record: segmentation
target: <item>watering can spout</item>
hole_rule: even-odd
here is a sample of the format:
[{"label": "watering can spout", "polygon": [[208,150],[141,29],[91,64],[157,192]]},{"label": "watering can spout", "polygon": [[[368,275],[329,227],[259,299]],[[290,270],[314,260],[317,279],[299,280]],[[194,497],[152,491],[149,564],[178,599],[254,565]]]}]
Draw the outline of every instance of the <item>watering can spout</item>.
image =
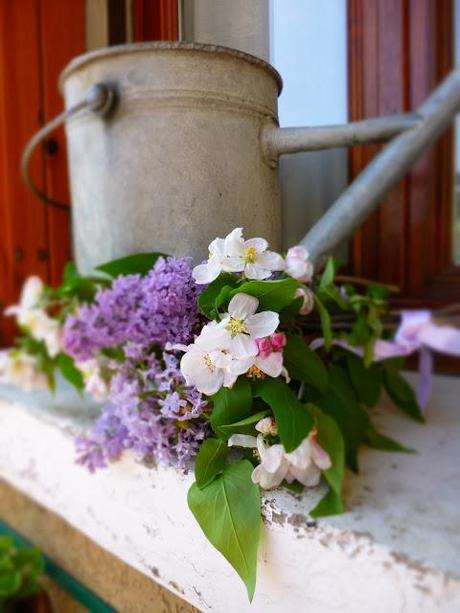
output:
[{"label": "watering can spout", "polygon": [[271,125],[264,128],[261,137],[264,154],[270,165],[276,165],[279,157],[284,154],[320,150],[339,147],[348,147],[368,143],[377,143],[386,141],[401,133],[414,127],[421,121],[421,117],[414,113],[410,113],[365,120],[347,124],[315,127],[303,127],[281,128]]}]

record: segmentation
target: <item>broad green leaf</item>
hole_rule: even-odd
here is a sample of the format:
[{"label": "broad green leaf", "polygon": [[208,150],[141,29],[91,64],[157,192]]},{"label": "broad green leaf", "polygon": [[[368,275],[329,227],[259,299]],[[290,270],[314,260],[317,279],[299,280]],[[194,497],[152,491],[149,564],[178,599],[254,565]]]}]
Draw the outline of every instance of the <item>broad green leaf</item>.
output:
[{"label": "broad green leaf", "polygon": [[227,560],[233,567],[246,585],[249,598],[251,601],[255,592],[258,547],[261,527],[260,496],[259,488],[251,480],[253,467],[249,461],[242,460],[234,464],[227,465],[222,473],[206,487],[200,490],[195,482],[188,492],[188,501],[189,507],[207,538],[211,543]]},{"label": "broad green leaf", "polygon": [[323,396],[319,396],[312,401],[329,415],[334,418],[340,429],[344,438],[345,444],[345,453],[348,466],[354,471],[358,472],[357,453],[358,448],[363,441],[367,430],[369,418],[367,414],[359,405],[350,381],[345,370],[336,364],[329,370],[328,387],[327,393]]},{"label": "broad green leaf", "polygon": [[380,396],[383,382],[382,377],[382,370],[380,365],[373,363],[370,367],[366,368],[362,360],[349,352],[346,357],[347,369],[354,389],[360,402],[364,403],[367,407],[372,407],[376,405]]},{"label": "broad green leaf", "polygon": [[267,310],[279,312],[292,303],[295,297],[295,291],[300,285],[298,281],[292,278],[288,278],[274,281],[249,281],[242,284],[231,292],[232,297],[238,293],[245,293],[257,297],[259,301],[258,311],[263,311]]},{"label": "broad green leaf", "polygon": [[286,451],[290,452],[297,448],[309,433],[313,425],[313,420],[304,405],[299,401],[294,393],[284,381],[282,378],[269,378],[255,381],[253,385],[254,395],[263,399],[271,408],[275,417],[281,442],[284,446]]},{"label": "broad green leaf", "polygon": [[310,513],[311,517],[317,518],[326,516],[337,515],[343,513],[345,509],[341,498],[331,487],[325,495]]},{"label": "broad green leaf", "polygon": [[304,299],[301,295],[300,297],[295,298],[292,302],[281,310],[279,314],[280,316],[280,322],[283,323],[287,322],[295,318],[298,314],[303,305]]},{"label": "broad green leaf", "polygon": [[218,278],[211,282],[202,292],[198,298],[197,304],[201,312],[210,319],[216,319],[218,316],[218,308],[223,304],[224,300],[229,297],[229,292],[228,288],[232,289],[236,287],[239,281],[238,277],[230,273],[221,273]]},{"label": "broad green leaf", "polygon": [[211,426],[215,433],[220,437],[225,439],[229,437],[220,430],[220,426],[234,423],[236,421],[244,419],[250,415],[253,401],[251,388],[248,378],[240,377],[232,388],[221,387],[217,393],[212,396],[213,404],[213,410],[211,414]]},{"label": "broad green leaf", "polygon": [[324,474],[331,488],[340,496],[342,490],[343,480],[345,472],[345,443],[341,432],[335,420],[310,402],[306,407],[311,416],[313,417],[317,431],[317,442],[330,456],[332,467],[325,471]]},{"label": "broad green leaf", "polygon": [[331,321],[330,316],[327,310],[319,298],[315,294],[314,298],[315,308],[319,315],[321,323],[324,340],[325,344],[325,348],[328,350],[331,348],[333,335],[332,334]]},{"label": "broad green leaf", "polygon": [[312,351],[301,337],[293,334],[287,334],[287,344],[284,350],[283,357],[284,364],[291,378],[302,381],[316,388],[323,394],[327,388],[327,372],[320,357],[313,351]]},{"label": "broad green leaf", "polygon": [[424,422],[424,418],[417,402],[415,394],[413,390],[400,373],[392,368],[385,368],[385,362],[383,363],[384,369],[384,385],[387,392],[394,404],[411,417],[417,421]]},{"label": "broad green leaf", "polygon": [[229,438],[232,434],[236,433],[241,434],[257,434],[257,431],[255,429],[255,424],[269,414],[269,410],[265,410],[257,413],[239,421],[234,423],[219,426],[219,431],[224,435]]},{"label": "broad green leaf", "polygon": [[64,353],[59,353],[58,358],[58,366],[63,377],[80,392],[84,389],[84,383],[83,376],[81,372],[75,365],[74,361],[71,357]]},{"label": "broad green leaf", "polygon": [[10,573],[0,576],[0,607],[1,607],[3,599],[7,600],[6,599],[16,594],[19,590],[22,582],[22,578],[20,572],[17,571]]},{"label": "broad green leaf", "polygon": [[369,425],[366,438],[367,445],[372,448],[384,451],[406,453],[412,454],[417,452],[413,449],[405,447],[397,441],[378,432],[370,422]]},{"label": "broad green leaf", "polygon": [[207,486],[224,468],[228,450],[227,444],[221,440],[212,438],[208,438],[203,443],[199,451],[195,460],[195,477],[197,485],[200,489]]},{"label": "broad green leaf", "polygon": [[115,278],[121,275],[127,275],[136,274],[145,275],[149,272],[160,257],[169,257],[165,254],[157,252],[151,253],[143,253],[135,254],[120,258],[100,265],[95,269]]}]

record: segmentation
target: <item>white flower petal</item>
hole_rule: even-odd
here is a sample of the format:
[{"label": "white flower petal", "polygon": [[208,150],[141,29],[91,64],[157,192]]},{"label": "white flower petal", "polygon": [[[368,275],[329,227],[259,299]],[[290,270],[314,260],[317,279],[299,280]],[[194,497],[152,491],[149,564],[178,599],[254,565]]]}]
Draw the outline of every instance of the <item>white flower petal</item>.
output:
[{"label": "white flower petal", "polygon": [[208,249],[209,251],[210,256],[219,256],[223,257],[226,255],[225,248],[225,240],[221,238],[215,238],[209,245]]},{"label": "white flower petal", "polygon": [[240,256],[244,254],[244,242],[242,234],[242,228],[235,228],[225,239],[225,256]]},{"label": "white flower petal", "polygon": [[281,255],[275,252],[271,251],[267,251],[256,255],[255,262],[256,265],[271,271],[279,271],[284,270],[285,264],[284,260]]},{"label": "white flower petal", "polygon": [[319,484],[321,477],[321,471],[312,463],[306,468],[301,469],[294,466],[290,466],[287,478],[288,481],[296,480],[308,487],[313,487]]},{"label": "white flower petal", "polygon": [[244,270],[245,277],[249,279],[260,280],[266,279],[272,275],[271,271],[261,267],[254,263],[250,263],[245,265]]},{"label": "white flower petal", "polygon": [[269,336],[274,333],[279,324],[279,317],[278,313],[271,311],[263,311],[263,312],[254,314],[247,318],[246,325],[249,332],[254,338],[263,338]]},{"label": "white flower petal", "polygon": [[268,242],[263,238],[253,238],[244,242],[244,246],[245,250],[252,247],[253,248],[258,252],[262,252],[266,250],[268,246]]},{"label": "white flower petal", "polygon": [[195,344],[201,349],[206,352],[216,350],[216,349],[225,350],[230,347],[231,337],[230,333],[225,329],[225,325],[224,321],[219,324],[216,322],[211,322],[205,326],[203,328],[199,336],[195,340]]},{"label": "white flower petal", "polygon": [[329,469],[332,465],[331,460],[329,455],[319,444],[314,441],[311,441],[312,451],[312,458],[317,467],[323,471]]},{"label": "white flower petal", "polygon": [[239,319],[245,319],[252,315],[256,312],[259,302],[257,298],[244,293],[237,293],[231,300],[228,307],[228,313],[233,317]]},{"label": "white flower petal", "polygon": [[256,357],[255,361],[255,365],[263,372],[271,377],[275,378],[280,376],[282,371],[283,363],[283,357],[281,352],[272,352],[269,356],[264,359],[259,356]]},{"label": "white flower petal", "polygon": [[233,359],[230,365],[230,369],[234,374],[239,375],[246,373],[249,369],[254,363],[254,356],[248,356],[248,357],[237,359]]},{"label": "white flower petal", "polygon": [[210,283],[218,277],[220,273],[221,268],[218,262],[212,263],[202,264],[198,265],[193,268],[192,275],[194,279],[197,284],[202,285]]},{"label": "white flower petal", "polygon": [[228,256],[222,260],[222,269],[226,272],[243,272],[245,265],[243,257],[232,256]]},{"label": "white flower petal", "polygon": [[250,435],[238,434],[233,434],[228,440],[228,446],[236,446],[248,448],[257,448],[257,441],[256,437]]},{"label": "white flower petal", "polygon": [[244,334],[239,334],[231,339],[229,350],[233,357],[237,359],[244,359],[250,356],[256,356],[258,352],[258,348],[254,338]]}]

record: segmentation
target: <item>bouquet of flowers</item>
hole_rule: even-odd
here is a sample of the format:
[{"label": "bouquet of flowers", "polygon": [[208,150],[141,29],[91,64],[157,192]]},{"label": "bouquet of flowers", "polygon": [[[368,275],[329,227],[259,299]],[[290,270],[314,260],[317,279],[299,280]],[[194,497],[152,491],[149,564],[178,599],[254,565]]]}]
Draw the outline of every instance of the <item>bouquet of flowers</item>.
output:
[{"label": "bouquet of flowers", "polygon": [[[258,542],[261,534],[260,491],[283,486],[297,492],[325,480],[330,489],[310,514],[316,517],[344,512],[342,490],[345,468],[358,471],[358,450],[362,444],[388,451],[411,452],[400,444],[376,431],[369,409],[376,405],[383,389],[407,416],[423,422],[422,410],[428,399],[432,350],[460,356],[460,331],[448,323],[445,314],[426,311],[391,313],[388,288],[368,284],[360,294],[350,277],[338,282],[336,261],[330,259],[321,275],[315,275],[306,250],[300,246],[290,248],[284,257],[270,250],[264,238],[244,239],[240,227],[224,238],[216,238],[209,246],[209,260],[192,269],[189,260],[154,253],[133,255],[98,267],[98,277],[83,277],[69,264],[61,288],[49,289],[33,278],[26,283],[20,305],[7,311],[16,316],[24,334],[15,349],[4,352],[0,360],[0,380],[22,384],[29,389],[53,386],[56,369],[80,391],[85,390],[104,405],[93,429],[76,440],[77,461],[92,472],[130,452],[145,461],[164,462],[187,470],[194,460],[195,482],[188,492],[188,505],[207,538],[227,559],[245,583],[250,600],[255,591]],[[419,351],[421,370],[419,390],[416,394],[401,375],[405,356]]]}]

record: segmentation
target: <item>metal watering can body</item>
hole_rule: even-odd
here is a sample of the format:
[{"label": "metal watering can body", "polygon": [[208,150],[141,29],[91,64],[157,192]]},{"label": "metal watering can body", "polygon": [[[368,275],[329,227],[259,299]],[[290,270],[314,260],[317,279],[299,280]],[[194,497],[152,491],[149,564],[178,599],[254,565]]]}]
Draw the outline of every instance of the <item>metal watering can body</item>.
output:
[{"label": "metal watering can body", "polygon": [[248,236],[265,236],[273,248],[280,248],[281,218],[277,170],[264,155],[261,144],[261,134],[265,127],[277,125],[277,99],[281,86],[281,78],[273,68],[261,60],[237,51],[204,45],[177,43],[150,43],[105,49],[76,58],[61,74],[60,83],[68,110],[77,105],[95,83],[106,83],[116,91],[116,104],[109,115],[102,118],[93,113],[79,113],[66,122],[72,205],[74,250],[78,268],[85,274],[102,262],[135,252],[156,250],[177,255],[191,255],[197,263],[207,257],[207,245],[215,236],[224,236],[236,226],[243,226]]},{"label": "metal watering can body", "polygon": [[72,61],[59,78],[67,110],[41,129],[27,144],[22,160],[22,175],[29,188],[46,202],[61,207],[34,186],[27,168],[36,146],[61,123],[66,123],[72,207],[74,254],[80,272],[89,274],[97,264],[135,252],[156,250],[176,255],[191,255],[195,263],[207,258],[207,245],[215,236],[224,236],[236,226],[243,226],[247,236],[264,236],[275,250],[280,248],[281,218],[277,165],[281,154],[392,140],[307,233],[302,242],[318,266],[337,244],[350,236],[451,121],[460,107],[460,70],[452,71],[415,113],[376,118],[336,126],[278,128],[277,101],[283,82],[275,69],[262,60],[239,51],[221,47],[191,43],[158,42],[126,45],[91,52]]}]

